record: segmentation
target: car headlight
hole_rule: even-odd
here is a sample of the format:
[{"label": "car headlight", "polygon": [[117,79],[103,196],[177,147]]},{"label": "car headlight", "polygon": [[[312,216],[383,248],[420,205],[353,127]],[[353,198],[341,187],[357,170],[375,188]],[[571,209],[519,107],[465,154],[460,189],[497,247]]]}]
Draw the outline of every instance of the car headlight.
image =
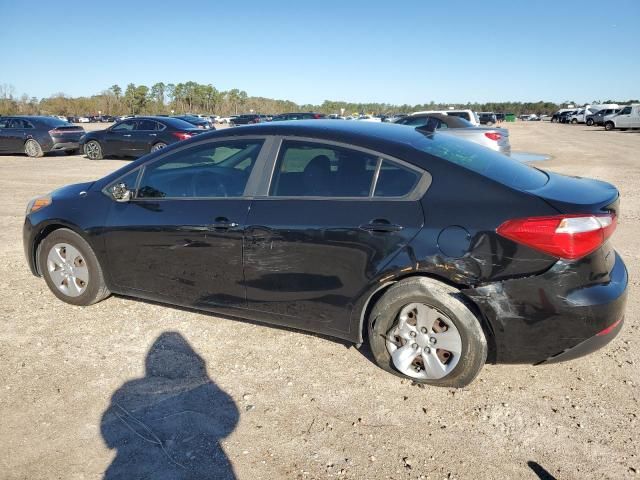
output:
[{"label": "car headlight", "polygon": [[44,195],[46,196],[41,196],[33,198],[28,202],[25,215],[28,215],[37,211],[51,204],[52,203],[52,199],[51,195]]}]

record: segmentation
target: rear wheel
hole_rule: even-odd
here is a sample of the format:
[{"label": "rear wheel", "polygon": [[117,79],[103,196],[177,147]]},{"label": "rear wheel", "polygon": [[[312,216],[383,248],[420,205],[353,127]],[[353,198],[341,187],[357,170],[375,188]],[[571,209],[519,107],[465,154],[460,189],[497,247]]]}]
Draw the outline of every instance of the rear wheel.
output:
[{"label": "rear wheel", "polygon": [[576,124],[578,123],[577,119],[572,119],[571,122],[571,124]]},{"label": "rear wheel", "polygon": [[38,266],[50,290],[60,299],[67,303],[83,306],[91,305],[107,297],[110,293],[105,283],[103,273],[98,261],[90,245],[79,234],[67,229],[60,229],[54,231],[44,239],[39,250]]},{"label": "rear wheel", "polygon": [[91,140],[84,145],[84,151],[86,155],[89,159],[96,160],[103,159],[103,154],[101,146],[99,142],[95,140]]},{"label": "rear wheel", "polygon": [[615,129],[615,126],[613,122],[609,121],[607,122],[605,122],[604,126],[606,131],[611,131]]},{"label": "rear wheel", "polygon": [[24,148],[25,154],[32,158],[41,157],[43,156],[43,152],[41,146],[36,140],[32,139],[28,139],[25,143]]},{"label": "rear wheel", "polygon": [[586,121],[586,125],[589,126],[593,126],[594,124],[594,123],[593,119],[589,119]]},{"label": "rear wheel", "polygon": [[163,149],[167,147],[167,144],[166,144],[162,142],[158,142],[152,146],[150,152],[155,152],[159,150]]},{"label": "rear wheel", "polygon": [[470,383],[477,375],[485,363],[487,354],[487,343],[482,327],[466,301],[455,288],[429,278],[416,277],[401,281],[389,288],[376,304],[371,312],[369,324],[369,341],[374,358],[380,367],[394,374],[427,384],[450,387],[462,387]]}]

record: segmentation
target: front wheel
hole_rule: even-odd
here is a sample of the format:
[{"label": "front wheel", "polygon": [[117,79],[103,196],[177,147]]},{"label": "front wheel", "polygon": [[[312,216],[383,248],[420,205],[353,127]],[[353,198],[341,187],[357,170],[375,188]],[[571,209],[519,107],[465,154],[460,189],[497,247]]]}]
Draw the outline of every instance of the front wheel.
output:
[{"label": "front wheel", "polygon": [[98,160],[103,159],[103,152],[101,146],[99,142],[95,140],[91,140],[84,145],[84,151],[86,156],[90,159],[94,160]]},{"label": "front wheel", "polygon": [[420,383],[457,388],[467,385],[477,376],[486,361],[487,353],[487,342],[482,327],[467,302],[455,288],[426,277],[416,277],[397,282],[381,297],[372,310],[369,321],[369,340],[372,352],[377,364],[387,371]]},{"label": "front wheel", "polygon": [[90,245],[78,234],[68,229],[60,229],[54,231],[44,239],[39,251],[38,266],[49,288],[55,296],[67,303],[75,305],[85,306],[96,303],[110,295],[110,292],[106,286],[102,270],[98,261]]},{"label": "front wheel", "polygon": [[589,119],[586,121],[586,125],[589,126],[593,126],[594,124],[594,123],[593,119]]},{"label": "front wheel", "polygon": [[615,126],[613,122],[606,122],[604,126],[606,131],[611,131],[615,129]]},{"label": "front wheel", "polygon": [[42,149],[40,145],[35,139],[30,139],[25,142],[24,149],[26,155],[33,158],[42,157],[43,153]]},{"label": "front wheel", "polygon": [[571,124],[576,124],[578,123],[577,119],[572,119],[571,122]]}]

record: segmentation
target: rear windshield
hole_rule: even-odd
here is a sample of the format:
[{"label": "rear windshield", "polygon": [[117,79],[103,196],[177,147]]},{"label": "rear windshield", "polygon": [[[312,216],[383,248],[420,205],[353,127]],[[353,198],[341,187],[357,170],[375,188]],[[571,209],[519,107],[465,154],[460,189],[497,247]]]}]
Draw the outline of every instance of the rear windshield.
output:
[{"label": "rear windshield", "polygon": [[449,136],[445,137],[437,134],[425,135],[413,143],[414,147],[429,154],[443,159],[513,188],[521,190],[533,190],[543,186],[548,182],[548,177],[544,172],[504,155],[468,141]]},{"label": "rear windshield", "polygon": [[46,118],[41,118],[38,120],[48,126],[58,127],[59,126],[70,126],[69,122],[53,117],[44,117]]},{"label": "rear windshield", "polygon": [[178,129],[194,129],[194,125],[182,119],[178,118],[161,118],[160,122],[175,128]]}]

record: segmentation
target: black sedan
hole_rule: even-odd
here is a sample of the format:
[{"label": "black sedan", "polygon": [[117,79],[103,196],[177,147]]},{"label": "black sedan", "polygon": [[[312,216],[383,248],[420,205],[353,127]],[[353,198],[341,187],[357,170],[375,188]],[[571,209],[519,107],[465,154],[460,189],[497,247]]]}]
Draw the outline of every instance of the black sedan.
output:
[{"label": "black sedan", "polygon": [[193,115],[182,115],[178,116],[171,117],[176,118],[191,124],[198,128],[207,130],[211,129],[215,129],[212,122],[207,119]]},{"label": "black sedan", "polygon": [[197,134],[202,133],[202,130],[189,123],[176,118],[160,117],[136,117],[116,123],[106,130],[87,132],[81,139],[81,144],[87,157],[94,160],[98,160],[110,155],[129,157],[138,157],[164,148],[171,144],[188,139]]},{"label": "black sedan", "polygon": [[486,361],[509,363],[547,363],[579,357],[606,344],[621,330],[627,290],[627,269],[609,240],[614,231],[619,208],[619,192],[609,183],[542,171],[454,137],[393,124],[318,120],[262,124],[204,134],[145,157],[99,180],[68,186],[29,202],[24,227],[24,248],[32,273],[43,277],[55,296],[73,305],[89,305],[116,293],[331,335],[359,344],[368,339],[375,360],[384,370],[428,384],[458,387],[471,383]]},{"label": "black sedan", "polygon": [[233,126],[246,125],[259,123],[262,121],[266,121],[262,115],[256,114],[242,114],[238,115],[231,119],[231,122]]},{"label": "black sedan", "polygon": [[68,154],[78,153],[80,139],[85,132],[82,127],[73,125],[56,117],[36,116],[13,116],[11,117],[0,117],[0,153],[23,153],[31,157],[41,157],[46,153],[56,151],[63,151]]}]

